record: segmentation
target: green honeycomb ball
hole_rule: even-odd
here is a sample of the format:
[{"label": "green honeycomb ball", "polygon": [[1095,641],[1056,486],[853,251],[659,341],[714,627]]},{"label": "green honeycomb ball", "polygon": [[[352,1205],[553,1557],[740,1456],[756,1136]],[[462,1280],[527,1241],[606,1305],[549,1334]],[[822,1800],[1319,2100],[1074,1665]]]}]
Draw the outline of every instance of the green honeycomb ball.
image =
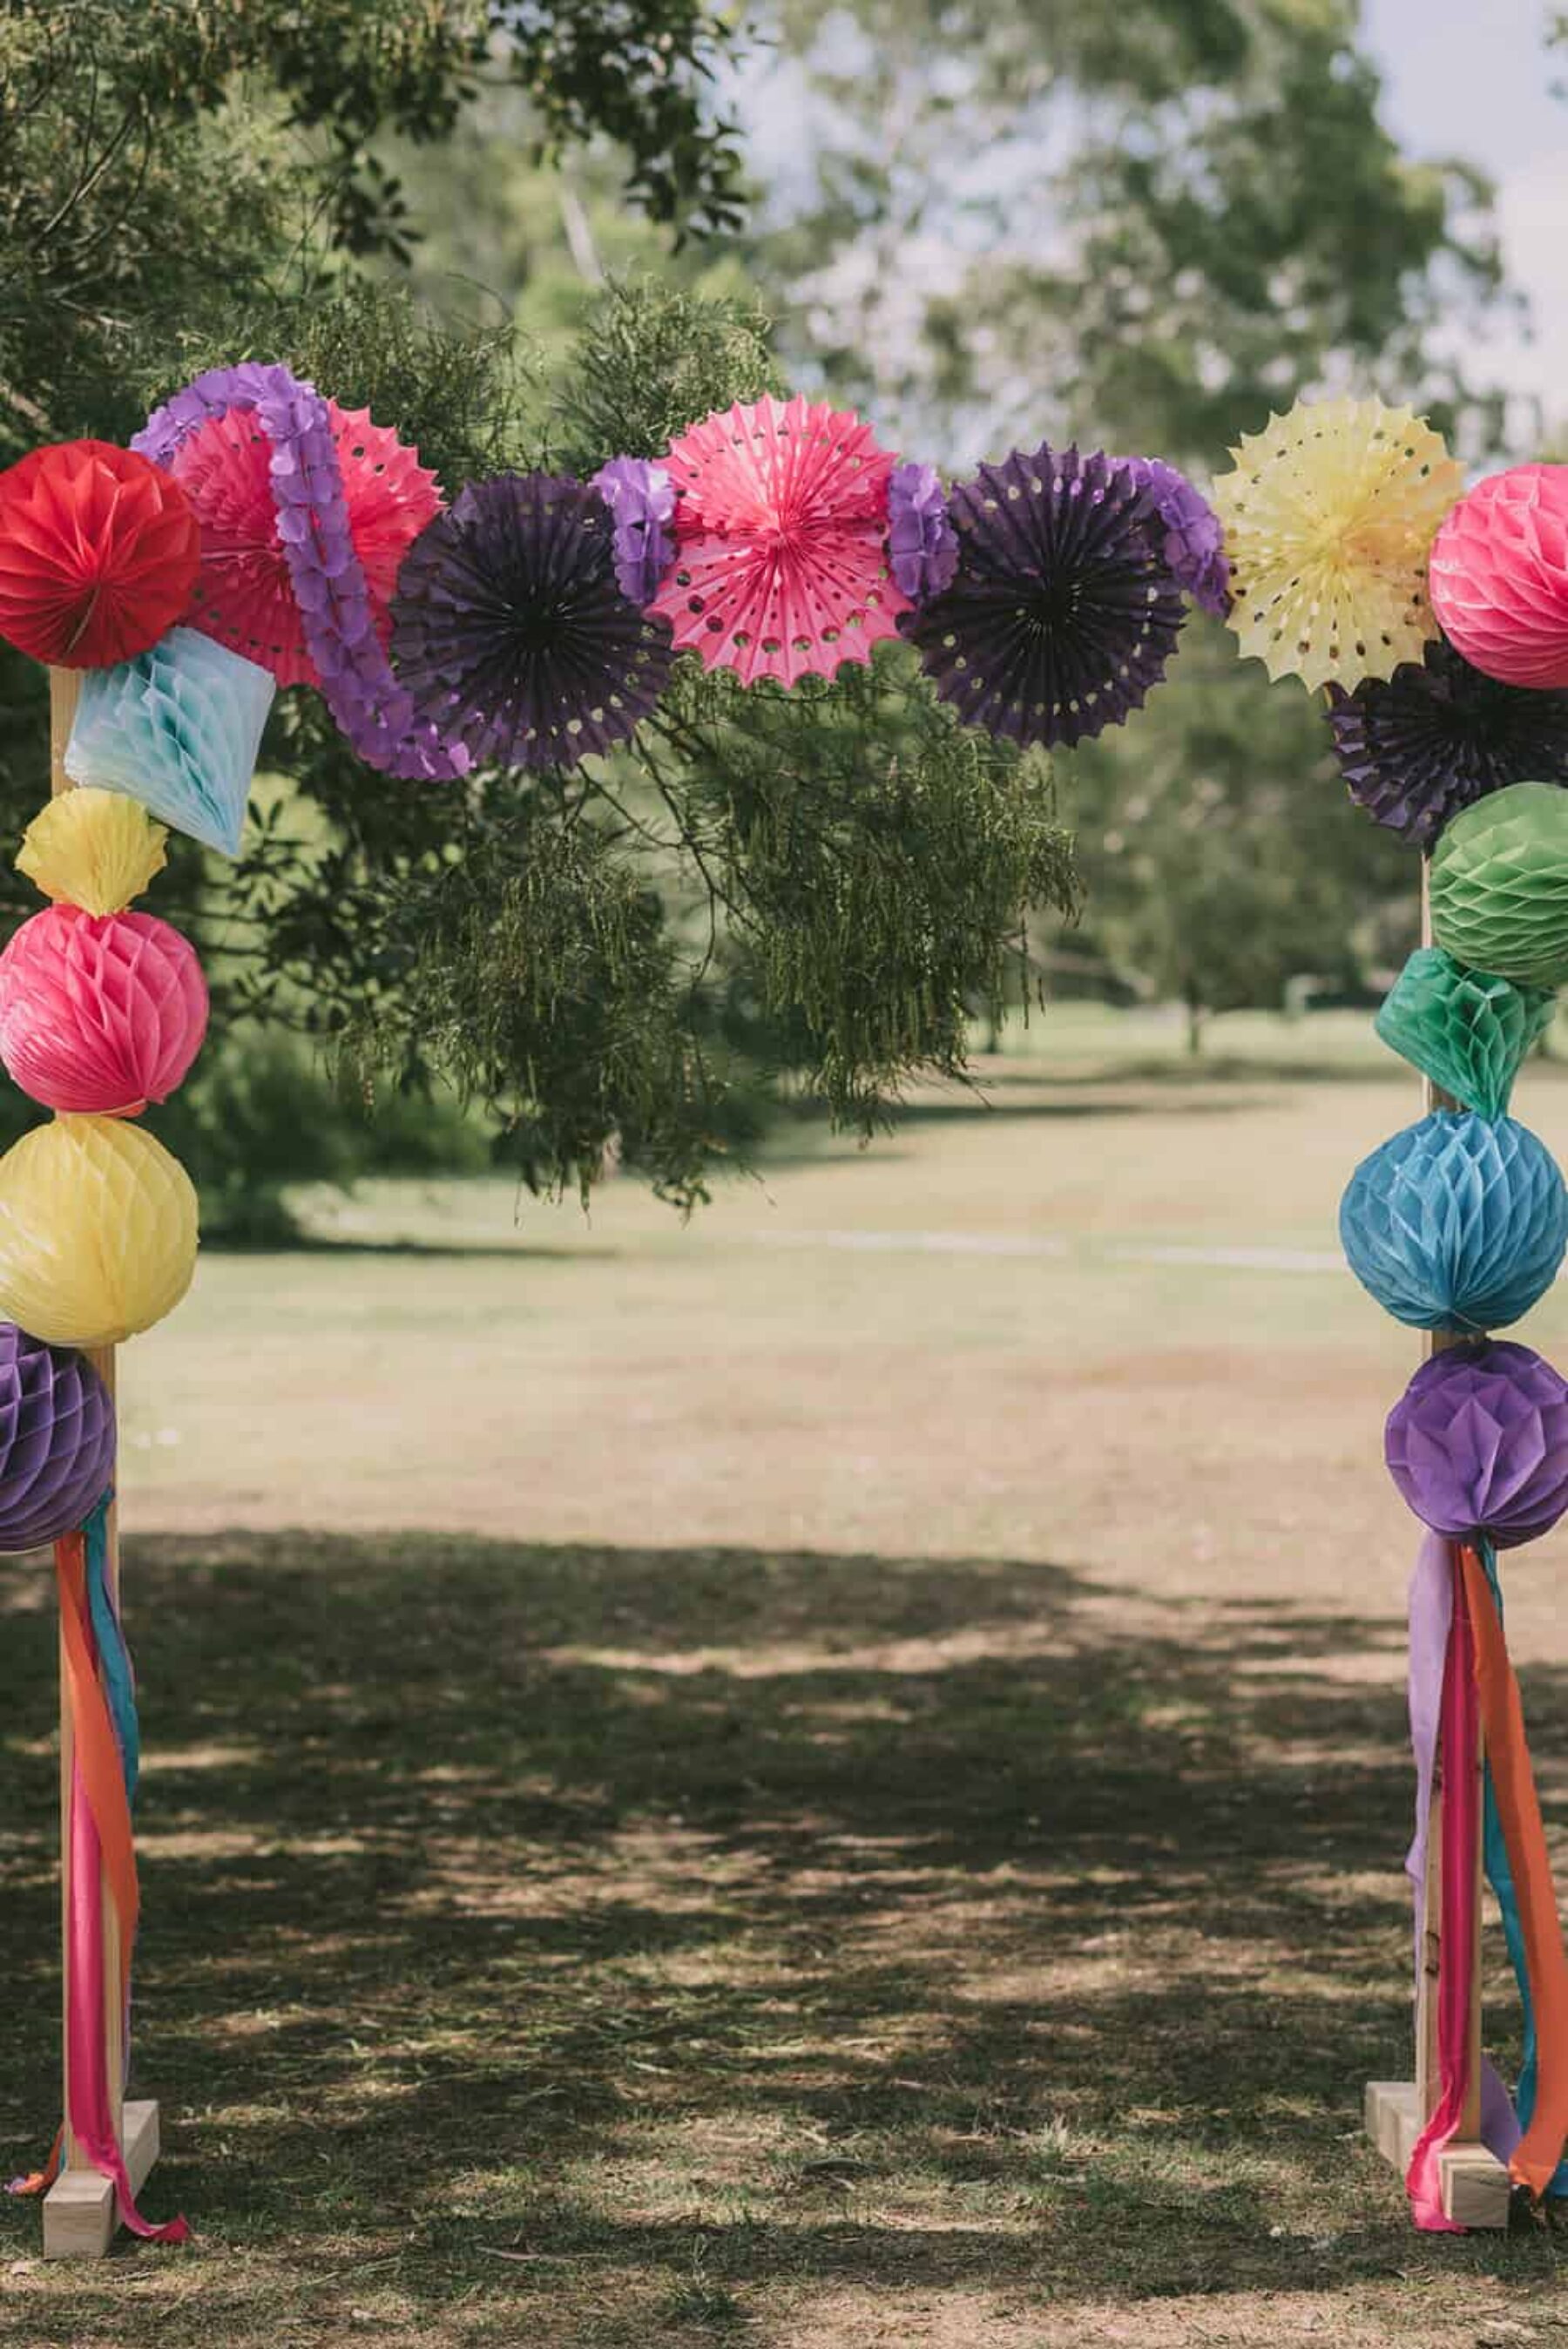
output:
[{"label": "green honeycomb ball", "polygon": [[1526,781],[1492,794],[1460,813],[1444,829],[1430,864],[1431,923],[1436,942],[1459,962],[1471,968],[1500,975],[1520,985],[1552,990],[1568,978],[1568,788]]},{"label": "green honeycomb ball", "polygon": [[1549,991],[1517,986],[1492,972],[1465,969],[1439,947],[1415,949],[1377,1015],[1376,1029],[1382,1040],[1418,1070],[1455,1103],[1493,1122],[1506,1114],[1515,1077],[1528,1052],[1553,1018],[1555,999]]}]

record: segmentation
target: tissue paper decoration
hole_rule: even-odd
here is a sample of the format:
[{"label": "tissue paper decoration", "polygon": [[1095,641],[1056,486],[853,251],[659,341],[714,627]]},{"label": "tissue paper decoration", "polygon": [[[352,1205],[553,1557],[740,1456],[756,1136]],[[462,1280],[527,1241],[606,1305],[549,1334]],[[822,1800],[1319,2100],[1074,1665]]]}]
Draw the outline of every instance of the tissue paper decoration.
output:
[{"label": "tissue paper decoration", "polygon": [[676,562],[651,607],[672,627],[676,649],[698,651],[707,667],[729,667],[746,686],[769,677],[789,687],[809,673],[832,677],[844,662],[865,662],[874,643],[891,636],[908,602],[892,577],[887,548],[889,481],[894,460],[857,416],[797,397],[785,403],[770,398],[706,419],[676,440],[665,460],[676,494]]},{"label": "tissue paper decoration", "polygon": [[275,689],[270,672],[191,627],[179,627],[136,658],[86,678],[65,757],[66,771],[75,781],[133,796],[169,824],[228,856],[238,855],[257,753]]},{"label": "tissue paper decoration", "polygon": [[211,419],[237,412],[254,415],[271,444],[267,471],[276,515],[276,531],[309,651],[333,718],[362,761],[382,771],[416,780],[448,780],[466,772],[470,761],[462,746],[449,744],[418,720],[410,698],[392,674],[378,628],[379,616],[354,540],[329,403],[283,367],[248,362],[201,375],[153,413],[133,445],[164,467]]},{"label": "tissue paper decoration", "polygon": [[1379,1037],[1461,1106],[1491,1120],[1506,1114],[1515,1076],[1535,1041],[1551,1025],[1556,999],[1548,991],[1518,986],[1496,974],[1464,968],[1439,947],[1415,948],[1375,1018]]},{"label": "tissue paper decoration", "polygon": [[201,1047],[208,1019],[208,993],[195,950],[177,930],[153,916],[128,911],[97,916],[70,905],[57,905],[23,923],[0,956],[0,1060],[15,1083],[33,1099],[61,1112],[137,1114],[150,1102],[161,1102],[181,1082]]},{"label": "tissue paper decoration", "polygon": [[1223,549],[1223,533],[1218,515],[1193,485],[1177,468],[1159,459],[1137,456],[1124,460],[1139,484],[1151,492],[1157,510],[1156,537],[1165,563],[1177,581],[1202,608],[1221,618],[1228,615],[1231,600],[1229,568]]},{"label": "tissue paper decoration", "polygon": [[1339,1228],[1349,1267],[1375,1299],[1395,1318],[1413,1327],[1480,1334],[1520,1319],[1552,1286],[1568,1246],[1568,1194],[1553,1157],[1532,1133],[1507,1117],[1491,1123],[1471,1112],[1436,1112],[1391,1138],[1357,1167],[1342,1198]]},{"label": "tissue paper decoration", "polygon": [[1389,680],[1365,679],[1351,695],[1331,685],[1330,719],[1338,762],[1352,798],[1377,821],[1414,844],[1429,849],[1447,823],[1464,807],[1524,779],[1568,782],[1568,693],[1532,692],[1486,678],[1442,638],[1433,638],[1419,663],[1403,663]]},{"label": "tissue paper decoration", "polygon": [[1180,589],[1159,552],[1156,502],[1125,461],[1043,445],[1032,453],[1016,452],[949,492],[949,511],[961,547],[952,586],[900,620],[901,630],[919,649],[924,668],[965,723],[1024,743],[1075,744],[1125,719],[1161,678],[1186,614]]},{"label": "tissue paper decoration", "polygon": [[1212,500],[1223,529],[1233,597],[1231,622],[1243,653],[1262,658],[1271,679],[1296,674],[1311,688],[1334,681],[1349,689],[1367,678],[1388,678],[1401,662],[1418,658],[1435,629],[1427,586],[1428,556],[1439,524],[1460,492],[1461,473],[1439,435],[1408,409],[1391,409],[1376,400],[1302,401],[1231,451],[1235,469],[1214,482]]},{"label": "tissue paper decoration", "polygon": [[675,490],[668,471],[642,459],[621,457],[611,460],[592,476],[591,486],[598,490],[611,512],[616,581],[626,599],[642,609],[652,603],[674,556]]},{"label": "tissue paper decoration", "polygon": [[917,605],[949,587],[957,570],[958,542],[950,519],[941,479],[933,466],[905,461],[894,467],[888,483],[888,552],[893,580],[903,594]]},{"label": "tissue paper decoration", "polygon": [[1461,1344],[1443,1350],[1420,1366],[1387,1419],[1386,1461],[1403,1499],[1422,1522],[1447,1538],[1472,1544],[1484,1536],[1501,1547],[1518,1547],[1549,1531],[1568,1506],[1568,1385],[1536,1352],[1517,1343],[1497,1340]]},{"label": "tissue paper decoration", "polygon": [[427,529],[404,563],[394,607],[393,647],[400,682],[412,696],[418,714],[448,740],[460,740],[473,759],[527,768],[569,767],[624,740],[655,707],[670,671],[670,634],[664,623],[628,601],[616,581],[611,514],[598,492],[566,476],[509,474],[467,487],[451,508]]},{"label": "tissue paper decoration", "polygon": [[11,1555],[50,1543],[82,1526],[109,1485],[115,1463],[116,1430],[113,1402],[100,1376],[77,1352],[47,1347],[10,1322],[0,1322],[0,1554]]},{"label": "tissue paper decoration", "polygon": [[142,806],[112,792],[77,788],[55,797],[27,826],[15,864],[46,897],[74,905],[93,915],[108,915],[120,910],[143,892],[166,864],[167,830],[154,823]]},{"label": "tissue paper decoration", "polygon": [[108,1117],[68,1115],[31,1129],[0,1160],[0,1312],[50,1343],[96,1349],[116,1344],[157,1322],[181,1300],[193,1277],[199,1211],[193,1185],[176,1160],[141,1126]]},{"label": "tissue paper decoration", "polygon": [[[181,442],[170,460],[170,471],[184,490],[201,523],[201,558],[191,616],[192,626],[269,672],[280,687],[322,683],[310,651],[281,532],[288,509],[280,513],[273,492],[274,444],[257,409],[233,407],[208,417]],[[391,431],[372,423],[367,410],[346,411],[330,398],[325,403],[327,435],[335,456],[350,542],[364,575],[374,623],[385,641],[389,607],[403,555],[443,504],[436,478]],[[303,476],[309,488],[334,486],[326,476],[316,481],[307,455]]]},{"label": "tissue paper decoration", "polygon": [[1568,466],[1527,463],[1483,480],[1452,508],[1431,549],[1429,586],[1433,608],[1447,636],[1471,664],[1494,678],[1522,688],[1568,688]]},{"label": "tissue paper decoration", "polygon": [[141,650],[180,618],[191,598],[199,560],[198,523],[181,489],[142,457],[108,442],[86,440],[39,448],[0,474],[0,635],[38,661],[79,668],[111,663]]},{"label": "tissue paper decoration", "polygon": [[1549,783],[1525,781],[1491,795],[1453,819],[1438,843],[1430,865],[1431,919],[1435,941],[1462,964],[1537,988],[1551,990],[1568,978],[1568,790]]}]

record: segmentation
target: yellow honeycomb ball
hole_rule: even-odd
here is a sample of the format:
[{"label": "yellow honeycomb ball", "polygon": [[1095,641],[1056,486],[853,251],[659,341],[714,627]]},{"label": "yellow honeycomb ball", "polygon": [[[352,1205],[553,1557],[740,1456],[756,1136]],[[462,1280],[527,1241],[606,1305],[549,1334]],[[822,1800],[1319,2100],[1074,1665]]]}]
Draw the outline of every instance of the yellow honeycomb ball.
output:
[{"label": "yellow honeycomb ball", "polygon": [[120,793],[92,788],[77,788],[60,793],[28,824],[15,863],[46,896],[100,916],[119,912],[142,893],[166,862],[167,829],[151,819],[139,802]]},{"label": "yellow honeycomb ball", "polygon": [[46,1342],[93,1349],[113,1345],[156,1323],[180,1301],[192,1278],[198,1239],[198,1204],[193,1185],[181,1164],[144,1129],[125,1120],[98,1115],[67,1115],[27,1132],[0,1161],[0,1313]]}]

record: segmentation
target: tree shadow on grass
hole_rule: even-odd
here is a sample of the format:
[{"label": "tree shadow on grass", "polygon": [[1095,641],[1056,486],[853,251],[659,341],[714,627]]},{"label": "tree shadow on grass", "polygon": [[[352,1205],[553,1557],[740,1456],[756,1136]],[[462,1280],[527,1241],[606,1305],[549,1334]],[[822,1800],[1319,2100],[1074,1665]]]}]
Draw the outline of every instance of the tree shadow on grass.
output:
[{"label": "tree shadow on grass", "polygon": [[[125,1578],[145,1684],[139,2062],[165,2103],[167,2152],[149,2202],[189,2205],[210,2248],[254,2261],[255,2298],[224,2337],[240,2344],[375,2273],[442,2341],[477,2341],[546,2295],[552,2342],[645,2340],[649,2321],[703,2331],[757,2297],[861,2285],[1129,2300],[1200,2291],[1332,2291],[1456,2262],[1545,2287],[1555,2263],[1545,2237],[1431,2245],[1410,2234],[1398,2182],[1358,2145],[1360,2084],[1407,2068],[1408,1916],[1398,1871],[1411,1796],[1397,1677],[1401,1622],[1257,1604],[1137,1601],[1055,1566],[738,1552],[558,1549],[417,1537],[352,1539],[306,1534],[131,1543]],[[0,1568],[0,1671],[8,1796],[0,1839],[0,1951],[11,1995],[0,2063],[0,2132],[15,2168],[49,2131],[56,2049],[52,1616],[44,1561]],[[88,2341],[102,2282],[49,2275],[26,2337]],[[199,2300],[147,2313],[149,2342],[210,2339]],[[1550,1671],[1527,1693],[1547,1717],[1568,1691]],[[19,2249],[36,2220],[14,2205],[5,2221]],[[114,2341],[144,2338],[120,2309]]]}]

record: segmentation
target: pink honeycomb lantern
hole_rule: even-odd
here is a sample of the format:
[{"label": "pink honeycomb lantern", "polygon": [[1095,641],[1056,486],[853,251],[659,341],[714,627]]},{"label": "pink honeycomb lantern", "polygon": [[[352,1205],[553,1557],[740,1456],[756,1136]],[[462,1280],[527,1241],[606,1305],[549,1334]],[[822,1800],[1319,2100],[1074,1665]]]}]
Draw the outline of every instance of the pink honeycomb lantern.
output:
[{"label": "pink honeycomb lantern", "polygon": [[156,916],[129,910],[97,916],[67,904],[55,904],[22,925],[0,957],[0,1061],[21,1090],[57,1112],[131,1116],[171,1093],[185,1077],[205,1037],[209,997],[196,953],[181,933]]},{"label": "pink honeycomb lantern", "polygon": [[1541,688],[1568,688],[1568,465],[1526,463],[1483,480],[1450,510],[1434,540],[1429,564],[1429,594],[1433,610],[1448,639],[1476,669],[1506,684]]}]

